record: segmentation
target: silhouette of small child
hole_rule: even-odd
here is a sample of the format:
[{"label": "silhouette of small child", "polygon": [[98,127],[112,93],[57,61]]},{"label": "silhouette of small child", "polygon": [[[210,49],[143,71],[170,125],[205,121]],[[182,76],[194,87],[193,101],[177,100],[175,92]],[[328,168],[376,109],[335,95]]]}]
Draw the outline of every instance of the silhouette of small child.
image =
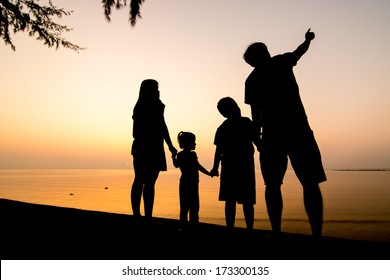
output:
[{"label": "silhouette of small child", "polygon": [[173,163],[176,168],[180,168],[181,174],[179,188],[180,210],[180,221],[184,222],[188,222],[188,213],[189,215],[189,221],[196,223],[199,221],[199,171],[207,175],[211,176],[210,172],[203,167],[199,162],[195,150],[196,143],[195,142],[196,138],[194,134],[189,132],[180,132],[178,135],[178,142],[182,150],[173,157]]},{"label": "silhouette of small child", "polygon": [[229,97],[225,97],[219,101],[217,107],[219,111],[226,119],[217,129],[214,142],[216,146],[213,169],[211,171],[211,176],[218,175],[219,164],[221,161],[221,169],[219,199],[221,201],[225,201],[225,217],[227,227],[233,228],[235,224],[236,208],[236,204],[242,204],[247,228],[252,230],[254,221],[254,205],[256,201],[255,176],[254,155],[254,144],[259,147],[260,138],[251,120],[246,117],[242,117],[240,109],[235,100]]}]

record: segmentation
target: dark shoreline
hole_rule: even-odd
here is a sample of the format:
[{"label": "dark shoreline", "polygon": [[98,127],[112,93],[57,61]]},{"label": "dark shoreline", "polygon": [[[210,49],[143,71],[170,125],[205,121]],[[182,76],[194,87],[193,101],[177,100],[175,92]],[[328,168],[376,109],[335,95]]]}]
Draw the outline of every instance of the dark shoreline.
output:
[{"label": "dark shoreline", "polygon": [[283,233],[281,237],[277,242],[270,238],[270,231],[257,229],[250,232],[240,227],[230,231],[224,226],[202,223],[195,226],[182,227],[178,220],[159,218],[154,218],[150,221],[146,221],[142,218],[137,220],[133,215],[108,213],[34,204],[4,199],[0,199],[1,219],[1,259],[16,260],[36,259],[43,260],[82,260],[86,259],[95,260],[152,260],[156,259],[173,260],[289,260],[382,260],[390,258],[390,243],[385,243],[325,237],[321,244],[313,247],[311,236],[289,233]]}]

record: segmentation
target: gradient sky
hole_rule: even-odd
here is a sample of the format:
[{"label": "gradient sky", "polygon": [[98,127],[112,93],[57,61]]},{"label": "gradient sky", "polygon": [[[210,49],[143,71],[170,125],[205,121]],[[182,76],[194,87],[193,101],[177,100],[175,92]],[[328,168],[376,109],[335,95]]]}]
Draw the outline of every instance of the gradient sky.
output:
[{"label": "gradient sky", "polygon": [[[265,1],[259,0],[146,0],[141,8],[142,17],[133,29],[128,22],[128,9],[113,11],[111,23],[106,21],[99,0],[53,0],[55,5],[75,12],[59,21],[73,29],[65,38],[87,49],[78,53],[67,49],[50,49],[24,32],[12,36],[16,51],[0,43],[0,168],[131,168],[132,112],[142,79],[153,78],[159,81],[162,102],[166,105],[165,116],[173,142],[178,149],[176,137],[181,130],[194,132],[197,137],[197,151],[200,162],[207,168],[211,168],[214,151],[213,139],[216,129],[224,119],[217,111],[216,104],[221,97],[230,96],[236,100],[245,116],[250,116],[249,106],[244,103],[244,81],[252,69],[242,59],[243,52],[251,42],[262,41],[267,44],[271,55],[292,51],[303,41],[308,27],[317,35],[309,50],[294,69],[304,105],[321,151],[325,168],[390,168],[390,15],[390,0],[376,0]],[[169,167],[173,166],[167,156]]]}]

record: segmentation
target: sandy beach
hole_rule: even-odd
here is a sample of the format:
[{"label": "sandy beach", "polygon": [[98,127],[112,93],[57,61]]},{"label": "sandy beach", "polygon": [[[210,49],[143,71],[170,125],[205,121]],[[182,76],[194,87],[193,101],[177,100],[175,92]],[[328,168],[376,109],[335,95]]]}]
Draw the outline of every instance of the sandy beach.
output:
[{"label": "sandy beach", "polygon": [[4,199],[0,199],[1,219],[1,259],[22,260],[20,259],[59,260],[81,260],[85,259],[98,260],[130,260],[141,259],[150,260],[157,259],[172,260],[176,259],[189,260],[243,260],[248,259],[253,260],[363,260],[390,259],[390,243],[384,243],[325,237],[320,246],[313,246],[311,236],[288,233],[283,233],[279,240],[275,240],[270,237],[270,231],[260,230],[248,231],[242,227],[230,231],[224,226],[202,223],[196,225],[184,227],[178,220],[161,218],[154,218],[150,221],[146,221],[142,218],[138,219],[131,215],[108,213],[34,204]]}]

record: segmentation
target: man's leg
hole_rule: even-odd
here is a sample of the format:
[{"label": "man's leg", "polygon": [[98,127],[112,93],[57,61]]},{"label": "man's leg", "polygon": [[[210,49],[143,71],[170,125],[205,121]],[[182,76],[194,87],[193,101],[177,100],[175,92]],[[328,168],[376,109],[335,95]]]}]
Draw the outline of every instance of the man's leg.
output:
[{"label": "man's leg", "polygon": [[323,210],[323,201],[321,192],[318,184],[307,184],[303,186],[304,190],[304,201],[305,209],[307,213],[311,227],[313,237],[318,238],[322,238]]},{"label": "man's leg", "polygon": [[260,153],[260,161],[261,169],[265,185],[266,185],[265,192],[265,197],[268,215],[269,217],[273,233],[277,236],[281,231],[283,204],[281,188],[288,164],[288,155],[285,146],[284,139],[282,136],[269,134],[264,133]]},{"label": "man's leg", "polygon": [[278,234],[281,232],[281,220],[282,216],[283,204],[281,189],[281,185],[274,185],[270,184],[272,185],[267,185],[265,191],[265,196],[267,209],[273,233]]}]

